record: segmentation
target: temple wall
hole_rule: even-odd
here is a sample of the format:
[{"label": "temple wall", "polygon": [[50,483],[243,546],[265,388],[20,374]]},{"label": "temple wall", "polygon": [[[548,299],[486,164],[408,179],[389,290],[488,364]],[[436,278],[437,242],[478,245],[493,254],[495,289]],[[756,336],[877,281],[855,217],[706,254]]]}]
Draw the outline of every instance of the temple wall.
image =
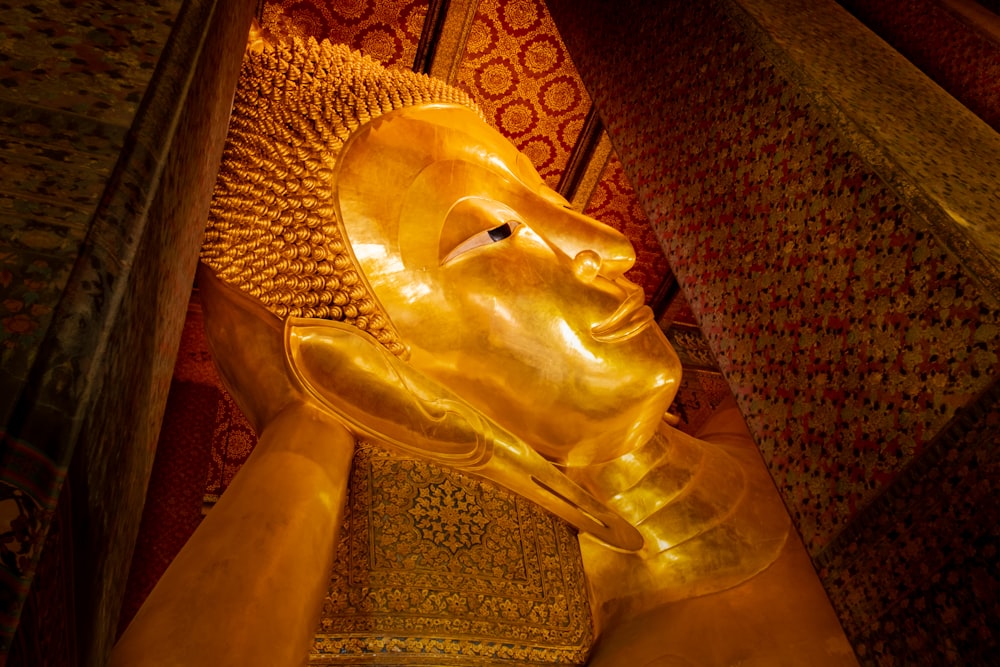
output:
[{"label": "temple wall", "polygon": [[232,479],[239,466],[227,466],[231,458],[244,462],[257,442],[256,436],[228,393],[223,389],[214,366],[204,330],[204,321],[199,294],[196,290],[191,298],[157,447],[149,484],[148,493],[118,625],[123,632],[167,568],[201,522],[207,482],[211,493],[217,497]]},{"label": "temple wall", "polygon": [[1000,385],[993,389],[959,415],[923,454],[874,502],[859,513],[848,528],[817,559],[820,575],[863,664],[892,665],[956,665],[991,664],[997,643],[995,623],[1000,584],[996,554],[1000,543],[1000,505],[996,502],[1000,463],[997,433],[1000,426]]},{"label": "temple wall", "polygon": [[[166,2],[135,6],[98,2],[69,5],[43,1],[7,10],[0,25],[0,94],[3,179],[0,195],[4,231],[0,255],[2,343],[0,484],[7,510],[3,529],[10,537],[0,579],[0,657],[9,651],[54,512],[68,474],[72,505],[60,511],[50,556],[42,568],[45,588],[28,601],[30,637],[20,640],[9,664],[44,664],[32,650],[64,649],[82,664],[104,664],[117,628],[117,617],[191,285],[201,233],[253,3],[242,0]],[[68,605],[75,598],[76,608],[58,614],[68,622],[52,623],[54,599]]]},{"label": "temple wall", "polygon": [[[996,181],[1000,172],[1000,136],[832,2],[549,2],[550,10],[658,235],[677,278],[741,407],[752,433],[862,661],[868,664],[939,664],[955,655],[965,665],[986,661],[981,638],[998,582],[996,570],[985,565],[998,545],[993,522],[977,523],[975,514],[995,511],[996,467],[980,450],[998,413],[994,401],[984,394],[996,383],[1000,342]],[[922,494],[907,514],[891,503]],[[955,578],[965,562],[980,564],[976,574]],[[950,426],[956,417],[967,429],[957,436]],[[920,546],[941,549],[928,559]]]},{"label": "temple wall", "polygon": [[[984,663],[997,590],[996,473],[998,303],[996,204],[997,134],[924,82],[903,60],[877,46],[831,3],[745,2],[604,3],[551,0],[555,18],[689,299],[863,662],[874,664]],[[72,508],[56,514],[59,550],[75,531],[79,616],[83,661],[100,665],[110,644],[183,315],[208,193],[251,4],[242,0],[167,2],[137,7],[91,1],[71,9],[45,0],[7,10],[0,21],[0,138],[2,236],[0,240],[0,466],[4,508],[17,510],[1,528],[12,539],[0,567],[0,655],[6,652],[71,460]],[[72,578],[55,560],[38,568],[50,594]],[[821,53],[862,56],[859,64],[818,58]],[[35,616],[30,621],[51,634],[59,624]],[[42,664],[23,654],[10,664]]]}]

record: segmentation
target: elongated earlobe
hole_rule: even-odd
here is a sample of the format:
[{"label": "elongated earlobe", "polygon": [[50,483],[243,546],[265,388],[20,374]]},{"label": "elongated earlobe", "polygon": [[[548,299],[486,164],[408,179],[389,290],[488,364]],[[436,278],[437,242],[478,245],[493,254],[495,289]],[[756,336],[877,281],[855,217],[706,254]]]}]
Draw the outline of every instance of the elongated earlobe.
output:
[{"label": "elongated earlobe", "polygon": [[399,451],[491,480],[529,499],[615,548],[631,551],[642,549],[643,539],[637,530],[568,478],[523,441],[496,424],[458,396],[387,351],[368,334],[340,322],[290,317],[285,324],[286,361],[310,400],[335,417],[359,437],[371,439]]}]

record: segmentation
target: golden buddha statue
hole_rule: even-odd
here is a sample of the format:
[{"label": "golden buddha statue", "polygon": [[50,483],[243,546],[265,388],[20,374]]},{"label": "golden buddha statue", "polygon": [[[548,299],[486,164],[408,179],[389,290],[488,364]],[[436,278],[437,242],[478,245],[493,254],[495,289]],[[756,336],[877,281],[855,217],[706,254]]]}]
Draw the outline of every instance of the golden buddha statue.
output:
[{"label": "golden buddha statue", "polygon": [[581,545],[599,631],[678,599],[729,588],[767,567],[784,545],[788,518],[755,510],[752,500],[763,482],[748,478],[739,458],[672,430],[661,420],[676,391],[681,368],[637,286],[622,277],[636,259],[629,241],[615,230],[572,210],[508,141],[487,125],[464,93],[410,72],[389,71],[343,47],[299,41],[269,44],[256,40],[245,61],[198,274],[212,349],[225,383],[261,437],[252,457],[163,578],[114,650],[114,665],[302,665],[322,597],[344,501],[355,438],[363,438],[493,481],[537,503],[581,529]]}]

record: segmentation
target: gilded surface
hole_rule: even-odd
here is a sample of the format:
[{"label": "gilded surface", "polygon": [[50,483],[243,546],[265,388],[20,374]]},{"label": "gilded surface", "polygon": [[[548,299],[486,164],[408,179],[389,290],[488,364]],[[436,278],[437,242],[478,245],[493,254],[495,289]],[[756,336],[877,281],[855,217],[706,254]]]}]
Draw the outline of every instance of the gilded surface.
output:
[{"label": "gilded surface", "polygon": [[[674,432],[653,437],[676,388],[680,365],[636,285],[623,277],[636,261],[633,245],[615,229],[573,211],[508,139],[487,125],[457,92],[412,75],[386,72],[374,62],[327,43],[298,41],[250,50],[206,240],[201,277],[213,353],[237,401],[278,446],[313,433],[295,420],[342,425],[341,436],[374,440],[415,459],[380,456],[363,447],[350,480],[344,470],[316,482],[353,492],[317,645],[318,655],[370,663],[403,653],[436,662],[582,663],[592,634],[583,570],[587,570],[599,621],[607,627],[668,602],[725,590],[750,578],[771,564],[787,537],[788,517],[757,512],[758,485],[751,484],[738,459]],[[545,508],[596,538],[579,543],[540,508]],[[435,466],[445,465],[500,485],[497,490]],[[564,464],[565,475],[542,457]]]},{"label": "gilded surface", "polygon": [[654,322],[641,288],[623,276],[636,259],[628,239],[608,226],[573,211],[510,142],[467,109],[454,105],[425,105],[396,110],[355,131],[338,160],[337,189],[338,212],[364,275],[408,350],[407,364],[465,399],[486,416],[553,461],[575,465],[605,461],[625,453],[650,438],[675,392],[681,364]]},{"label": "gilded surface", "polygon": [[[487,126],[464,94],[442,83],[406,72],[390,71],[340,45],[298,39],[281,43],[255,42],[245,62],[201,258],[223,284],[236,288],[247,301],[229,311],[230,325],[208,324],[220,342],[212,346],[227,386],[258,428],[281,402],[297,400],[300,387],[286,378],[272,330],[278,319],[338,320],[362,332],[408,362],[404,367],[364,349],[335,364],[350,336],[310,336],[321,343],[299,351],[290,347],[288,362],[311,396],[342,418],[360,413],[364,418],[347,420],[354,434],[398,445],[438,429],[437,413],[464,398],[487,430],[475,441],[505,445],[475,472],[529,498],[619,548],[639,549],[639,533],[595,502],[538,456],[565,461],[608,459],[650,436],[675,390],[679,364],[645,306],[641,288],[621,277],[636,260],[631,244],[617,231],[570,210],[511,143]],[[441,438],[417,438],[417,449],[440,461]],[[329,367],[313,379],[302,375],[312,361]],[[262,381],[261,358],[271,358],[270,381]],[[251,330],[262,347],[256,350],[247,340]],[[330,372],[356,368],[336,381]],[[377,394],[395,399],[364,402]]]},{"label": "gilded surface", "polygon": [[335,158],[349,134],[367,121],[395,108],[421,103],[444,102],[473,105],[465,95],[439,82],[407,72],[386,70],[373,61],[358,56],[345,46],[298,39],[278,45],[264,43],[247,53],[234,105],[230,128],[202,252],[202,260],[224,280],[258,300],[279,318],[290,315],[343,320],[369,332],[397,354],[403,350],[352,261],[348,247],[335,221],[333,190]]},{"label": "gilded surface", "polygon": [[314,664],[393,662],[391,654],[403,652],[405,664],[415,664],[414,654],[450,664],[556,663],[583,664],[592,639],[592,627],[579,545],[571,528],[530,502],[494,486],[416,459],[394,456],[363,442],[358,449],[350,482],[350,498],[337,552],[336,563],[310,660]]}]

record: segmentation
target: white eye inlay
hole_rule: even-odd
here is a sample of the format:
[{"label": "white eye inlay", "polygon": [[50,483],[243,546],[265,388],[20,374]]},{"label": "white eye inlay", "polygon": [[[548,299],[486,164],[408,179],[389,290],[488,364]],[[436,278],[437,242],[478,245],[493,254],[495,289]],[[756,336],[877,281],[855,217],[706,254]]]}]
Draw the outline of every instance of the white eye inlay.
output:
[{"label": "white eye inlay", "polygon": [[447,263],[456,257],[475,248],[501,241],[510,237],[521,223],[516,220],[509,220],[504,222],[496,227],[475,234],[464,241],[454,248],[442,261],[442,265]]}]

